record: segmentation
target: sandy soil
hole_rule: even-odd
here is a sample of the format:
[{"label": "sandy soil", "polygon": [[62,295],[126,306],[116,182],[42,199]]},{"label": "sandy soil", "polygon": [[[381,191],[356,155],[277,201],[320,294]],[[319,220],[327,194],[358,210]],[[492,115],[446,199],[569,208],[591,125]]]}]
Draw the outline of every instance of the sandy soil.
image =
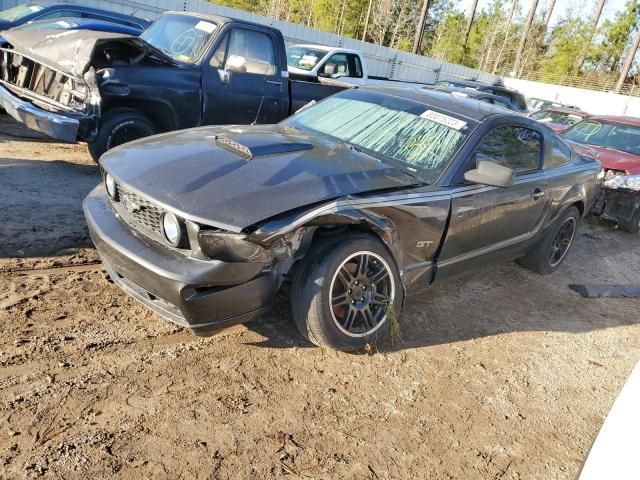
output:
[{"label": "sandy soil", "polygon": [[288,478],[573,479],[622,384],[640,357],[640,323],[637,299],[583,299],[567,287],[572,283],[640,283],[640,238],[592,220],[583,225],[575,247],[561,271],[542,278],[514,264],[472,274],[464,280],[443,284],[410,301],[401,322],[401,340],[367,356],[312,348],[294,331],[284,299],[263,320],[202,340],[162,320],[111,285],[87,239],[79,201],[100,177],[84,148],[19,137],[30,134],[0,117],[0,478],[196,478],[201,479]]}]

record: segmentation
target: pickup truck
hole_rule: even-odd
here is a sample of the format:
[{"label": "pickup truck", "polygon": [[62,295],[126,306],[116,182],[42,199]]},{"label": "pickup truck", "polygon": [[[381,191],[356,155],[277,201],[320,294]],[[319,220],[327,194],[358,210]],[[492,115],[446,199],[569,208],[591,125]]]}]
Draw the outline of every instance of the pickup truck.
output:
[{"label": "pickup truck", "polygon": [[352,85],[328,78],[290,81],[287,69],[285,44],[280,30],[231,18],[209,15],[169,12],[164,14],[138,37],[116,33],[89,31],[7,31],[2,34],[6,43],[0,47],[0,107],[29,127],[64,141],[87,141],[92,158],[97,161],[104,152],[120,144],[154,134],[204,125],[227,124],[277,123],[311,101],[321,99]]},{"label": "pickup truck", "polygon": [[393,80],[386,77],[369,75],[365,58],[356,50],[312,44],[298,44],[287,47],[287,56],[288,72],[292,78],[313,80],[320,79],[332,79],[358,86],[390,86],[404,88],[418,88],[427,86],[432,84]]}]

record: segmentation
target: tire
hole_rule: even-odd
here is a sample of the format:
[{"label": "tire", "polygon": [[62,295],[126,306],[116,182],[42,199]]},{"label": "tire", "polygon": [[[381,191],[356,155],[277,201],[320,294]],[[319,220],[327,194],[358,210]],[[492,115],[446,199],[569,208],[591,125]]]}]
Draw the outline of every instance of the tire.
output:
[{"label": "tire", "polygon": [[575,207],[570,207],[557,219],[549,230],[544,236],[523,258],[519,259],[519,263],[539,274],[549,274],[553,272],[561,265],[574,242],[578,224],[580,219],[580,215],[579,210]]},{"label": "tire", "polygon": [[640,232],[640,208],[638,208],[629,221],[619,221],[619,228],[630,233],[636,233]]},{"label": "tire", "polygon": [[149,118],[143,114],[133,109],[123,108],[115,108],[107,112],[102,118],[97,138],[89,144],[89,151],[94,161],[97,163],[100,157],[108,150],[117,146],[137,139],[156,134],[157,130]]},{"label": "tire", "polygon": [[[368,344],[377,344],[388,338],[392,330],[391,323],[397,320],[403,304],[404,292],[395,262],[384,245],[375,237],[364,234],[337,237],[313,248],[313,252],[304,259],[293,275],[290,298],[293,318],[300,333],[312,343],[318,346],[344,350],[360,350]],[[363,271],[359,274],[355,271],[359,265]],[[332,300],[337,304],[333,307]]]}]

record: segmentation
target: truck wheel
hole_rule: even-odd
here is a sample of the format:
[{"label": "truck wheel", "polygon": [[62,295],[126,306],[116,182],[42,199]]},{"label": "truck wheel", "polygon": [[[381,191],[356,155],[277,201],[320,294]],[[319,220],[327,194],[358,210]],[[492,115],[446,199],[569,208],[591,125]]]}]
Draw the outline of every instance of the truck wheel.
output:
[{"label": "truck wheel", "polygon": [[636,233],[640,232],[640,208],[638,208],[630,220],[626,221],[619,221],[619,228],[628,232],[632,233]]},{"label": "truck wheel", "polygon": [[375,344],[387,338],[396,319],[402,308],[404,292],[394,260],[379,240],[366,235],[340,237],[338,241],[333,241],[315,249],[295,272],[291,288],[291,302],[293,317],[300,333],[314,345],[342,349],[359,349],[368,344]]},{"label": "truck wheel", "polygon": [[549,274],[555,271],[564,260],[574,241],[578,223],[580,218],[580,213],[576,207],[569,207],[558,219],[545,235],[539,243],[532,248],[523,258],[519,259],[519,263],[540,274]]},{"label": "truck wheel", "polygon": [[133,109],[123,108],[115,108],[107,112],[102,118],[98,135],[96,139],[88,145],[90,153],[94,161],[98,162],[99,158],[108,150],[117,146],[137,139],[156,134],[157,131],[153,123],[143,114]]}]

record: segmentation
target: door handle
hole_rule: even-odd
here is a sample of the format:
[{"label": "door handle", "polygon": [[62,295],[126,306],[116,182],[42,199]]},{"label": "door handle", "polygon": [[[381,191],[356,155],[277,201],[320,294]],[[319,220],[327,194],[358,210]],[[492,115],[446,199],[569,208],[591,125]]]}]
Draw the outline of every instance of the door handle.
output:
[{"label": "door handle", "polygon": [[282,82],[278,81],[268,80],[266,80],[266,83],[274,85],[282,86]]},{"label": "door handle", "polygon": [[531,195],[531,196],[533,199],[537,199],[542,197],[545,195],[545,191],[542,190],[538,188],[537,187]]}]

